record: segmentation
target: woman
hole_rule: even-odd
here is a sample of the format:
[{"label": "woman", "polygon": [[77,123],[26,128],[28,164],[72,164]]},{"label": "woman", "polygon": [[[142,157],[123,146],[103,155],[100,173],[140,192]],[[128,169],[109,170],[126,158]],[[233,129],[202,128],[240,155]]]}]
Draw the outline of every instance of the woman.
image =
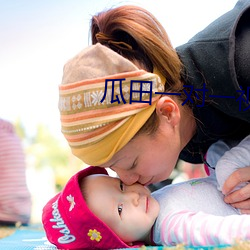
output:
[{"label": "woman", "polygon": [[[117,172],[121,179],[128,185],[137,182],[147,185],[161,181],[169,177],[179,157],[192,163],[202,163],[204,155],[210,145],[220,139],[242,139],[250,133],[250,111],[248,102],[250,53],[249,45],[250,29],[250,0],[238,2],[234,9],[217,20],[184,45],[174,50],[163,27],[150,13],[143,9],[133,6],[123,6],[100,13],[92,18],[91,28],[93,45],[80,53],[65,65],[62,85],[60,87],[60,105],[62,130],[72,149],[72,152],[87,164],[110,168]],[[132,79],[141,82],[150,81],[154,83],[152,99],[152,104],[145,103],[147,95],[142,96],[143,103],[134,102],[126,103],[121,97],[131,94],[134,90],[128,91]],[[244,188],[225,197],[225,201],[241,209],[250,209],[250,184]],[[250,166],[233,173],[224,184],[228,194],[239,182],[250,180]],[[104,93],[109,93],[110,100],[104,98]],[[112,84],[112,88],[107,88],[108,84]],[[162,83],[166,87],[162,91]],[[116,92],[119,86],[120,92]]]}]

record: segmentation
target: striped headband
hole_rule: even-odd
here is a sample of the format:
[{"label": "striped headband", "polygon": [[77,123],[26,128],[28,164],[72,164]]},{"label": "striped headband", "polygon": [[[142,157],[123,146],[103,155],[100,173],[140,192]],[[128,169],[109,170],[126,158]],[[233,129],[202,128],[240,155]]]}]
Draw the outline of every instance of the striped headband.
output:
[{"label": "striped headband", "polygon": [[150,73],[139,69],[131,62],[110,49],[98,43],[83,50],[65,65],[62,83],[59,87],[59,107],[61,118],[61,129],[71,148],[73,154],[87,164],[96,166],[104,163],[111,159],[113,155],[129,142],[149,118],[155,109],[156,103],[160,96],[155,94],[155,92],[163,92],[165,80],[160,78],[158,74]]}]

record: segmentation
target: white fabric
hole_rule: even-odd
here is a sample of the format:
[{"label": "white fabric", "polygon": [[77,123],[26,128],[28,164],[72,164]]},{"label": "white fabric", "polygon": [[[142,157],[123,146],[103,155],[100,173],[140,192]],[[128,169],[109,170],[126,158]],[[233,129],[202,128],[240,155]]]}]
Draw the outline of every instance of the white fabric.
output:
[{"label": "white fabric", "polygon": [[[153,240],[158,245],[175,245],[179,243],[184,243],[191,246],[199,246],[225,244],[232,244],[237,239],[250,239],[250,215],[240,215],[239,211],[223,201],[223,195],[220,189],[229,175],[238,168],[245,167],[250,165],[250,135],[237,145],[231,149],[226,143],[219,141],[209,148],[207,158],[209,165],[216,168],[215,174],[211,168],[211,173],[209,177],[196,179],[185,182],[167,186],[153,193],[153,196],[160,202],[160,214],[156,221],[153,231]],[[218,175],[218,183],[215,176]]]}]

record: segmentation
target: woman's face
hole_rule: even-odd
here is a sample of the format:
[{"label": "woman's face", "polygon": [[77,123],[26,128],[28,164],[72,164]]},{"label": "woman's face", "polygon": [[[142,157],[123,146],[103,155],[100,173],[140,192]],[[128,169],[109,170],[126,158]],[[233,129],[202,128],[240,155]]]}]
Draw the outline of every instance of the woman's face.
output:
[{"label": "woman's face", "polygon": [[106,163],[101,165],[101,167],[109,168],[115,171],[124,183],[128,185],[138,182],[144,185],[148,185],[152,183],[156,183],[167,179],[170,175],[176,164],[181,148],[181,142],[179,134],[175,127],[163,122],[159,126],[158,130],[154,136],[150,136],[145,134],[138,135],[119,151],[114,156],[111,160]]}]

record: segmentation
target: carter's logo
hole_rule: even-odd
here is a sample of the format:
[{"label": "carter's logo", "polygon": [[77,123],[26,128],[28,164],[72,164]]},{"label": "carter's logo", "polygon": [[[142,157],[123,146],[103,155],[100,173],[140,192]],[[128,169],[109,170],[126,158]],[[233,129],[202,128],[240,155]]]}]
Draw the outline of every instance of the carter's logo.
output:
[{"label": "carter's logo", "polygon": [[66,224],[65,225],[63,218],[62,220],[61,215],[58,209],[58,201],[55,201],[52,205],[53,210],[52,212],[53,218],[49,220],[52,222],[56,222],[56,225],[51,226],[55,229],[59,229],[59,232],[63,234],[64,235],[58,238],[58,243],[63,244],[67,244],[72,242],[76,240],[75,236],[71,234],[69,229]]}]

